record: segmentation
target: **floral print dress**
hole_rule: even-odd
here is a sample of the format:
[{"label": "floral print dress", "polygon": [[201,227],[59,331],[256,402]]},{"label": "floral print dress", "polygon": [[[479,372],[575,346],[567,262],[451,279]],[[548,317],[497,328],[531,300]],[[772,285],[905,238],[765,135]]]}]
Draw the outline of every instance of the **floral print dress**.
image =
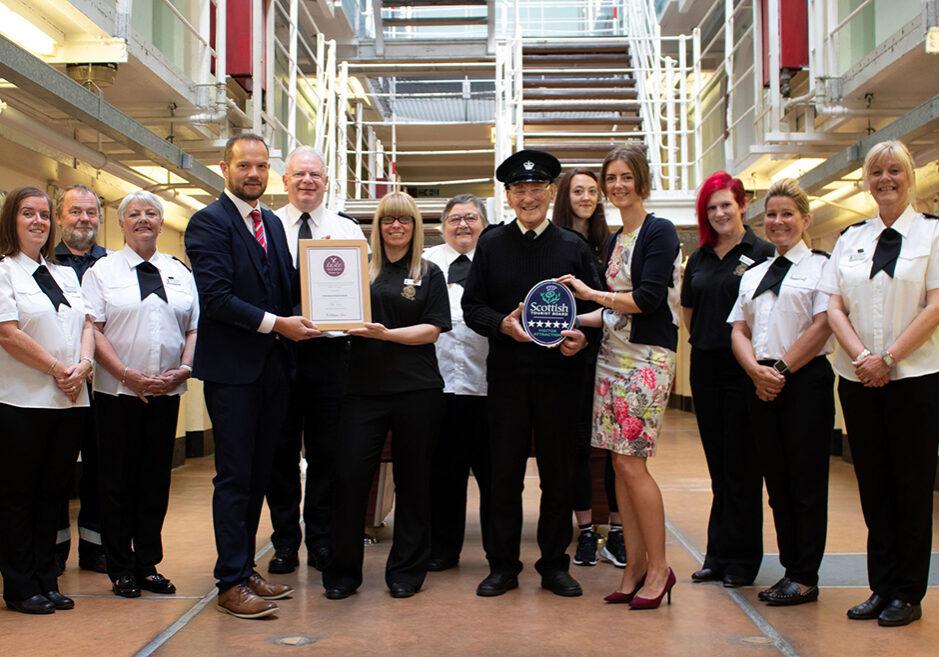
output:
[{"label": "floral print dress", "polygon": [[[675,373],[675,352],[658,346],[630,343],[631,323],[631,315],[605,308],[602,315],[603,333],[597,360],[595,381],[593,446],[626,455],[645,457],[654,456],[659,433]],[[606,273],[607,286],[613,292],[628,292],[633,290],[630,268],[634,245],[640,229],[619,236]]]}]

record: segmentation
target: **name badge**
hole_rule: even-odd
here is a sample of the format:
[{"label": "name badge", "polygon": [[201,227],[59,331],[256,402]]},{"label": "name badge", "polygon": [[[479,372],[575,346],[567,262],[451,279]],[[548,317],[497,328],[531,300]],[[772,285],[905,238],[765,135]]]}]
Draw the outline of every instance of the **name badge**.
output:
[{"label": "name badge", "polygon": [[849,258],[849,262],[854,262],[861,261],[865,259],[865,255],[864,249],[858,249],[857,253],[850,254]]},{"label": "name badge", "polygon": [[747,270],[750,266],[754,264],[754,260],[747,256],[742,254],[739,258],[739,261],[733,272],[733,275],[738,276],[742,276]]},{"label": "name badge", "polygon": [[404,280],[404,285],[407,286],[421,286],[422,280],[418,281],[415,281],[411,279],[407,278],[405,279]]},{"label": "name badge", "polygon": [[166,283],[171,285],[178,286],[182,284],[179,280],[172,276],[167,276]]},{"label": "name badge", "polygon": [[67,294],[72,295],[78,295],[79,293],[79,289],[74,286],[70,285],[66,285],[64,288],[64,292]]}]

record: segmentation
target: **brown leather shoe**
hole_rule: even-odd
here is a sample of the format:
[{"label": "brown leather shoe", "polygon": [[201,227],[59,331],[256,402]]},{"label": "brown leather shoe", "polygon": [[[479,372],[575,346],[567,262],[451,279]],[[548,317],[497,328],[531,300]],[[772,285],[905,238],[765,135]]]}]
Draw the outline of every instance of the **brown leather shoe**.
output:
[{"label": "brown leather shoe", "polygon": [[218,595],[217,610],[244,619],[254,619],[269,616],[279,611],[279,607],[275,603],[269,602],[255,595],[247,585],[241,584],[233,587]]},{"label": "brown leather shoe", "polygon": [[268,600],[274,600],[283,598],[294,592],[294,589],[288,585],[274,584],[267,581],[256,571],[253,571],[248,581],[247,585],[255,595]]}]

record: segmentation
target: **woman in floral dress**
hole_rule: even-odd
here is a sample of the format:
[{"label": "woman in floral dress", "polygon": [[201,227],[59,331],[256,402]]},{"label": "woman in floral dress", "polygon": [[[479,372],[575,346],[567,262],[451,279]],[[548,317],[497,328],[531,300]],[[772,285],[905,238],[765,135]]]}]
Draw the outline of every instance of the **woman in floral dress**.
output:
[{"label": "woman in floral dress", "polygon": [[558,280],[570,286],[577,297],[597,302],[603,308],[579,318],[582,324],[604,329],[596,369],[593,446],[611,450],[616,474],[617,499],[622,519],[628,560],[619,589],[605,598],[609,602],[627,602],[634,608],[657,608],[676,582],[665,556],[664,509],[660,490],[646,467],[646,459],[655,453],[660,428],[674,375],[678,328],[680,245],[673,223],[645,212],[643,200],[649,196],[651,177],[643,148],[636,143],[615,148],[606,156],[601,169],[602,192],[619,211],[624,226],[610,240],[606,270],[607,291],[593,290],[570,274]]}]

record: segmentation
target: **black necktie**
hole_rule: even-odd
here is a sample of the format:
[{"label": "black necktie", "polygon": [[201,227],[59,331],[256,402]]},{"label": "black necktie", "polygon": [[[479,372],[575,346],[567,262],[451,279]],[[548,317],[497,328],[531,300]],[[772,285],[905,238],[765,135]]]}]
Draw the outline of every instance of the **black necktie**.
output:
[{"label": "black necktie", "polygon": [[300,216],[300,225],[298,235],[297,266],[299,269],[300,254],[299,241],[305,239],[312,239],[312,231],[309,222],[311,217],[309,213],[303,212]]},{"label": "black necktie", "polygon": [[894,229],[888,227],[883,230],[878,239],[877,245],[873,256],[872,265],[869,278],[872,279],[877,272],[882,270],[893,279],[896,262],[900,251],[902,240],[902,235]]},{"label": "black necktie", "polygon": [[769,267],[766,273],[760,282],[753,296],[754,299],[767,290],[772,290],[778,297],[780,290],[781,284],[793,262],[782,256],[778,256]]},{"label": "black necktie", "polygon": [[44,265],[41,265],[34,271],[33,276],[40,288],[46,295],[52,303],[57,312],[61,304],[71,308],[71,305],[65,297],[61,289],[48,270]]},{"label": "black necktie", "polygon": [[149,262],[145,261],[136,266],[141,302],[151,293],[155,294],[161,298],[166,302],[167,298],[161,277],[157,268]]},{"label": "black necktie", "polygon": [[455,284],[464,284],[472,263],[465,254],[462,254],[451,263],[448,272],[448,283]]},{"label": "black necktie", "polygon": [[525,239],[530,240],[528,241],[533,241],[537,238],[537,234],[535,230],[528,230],[524,235]]}]

